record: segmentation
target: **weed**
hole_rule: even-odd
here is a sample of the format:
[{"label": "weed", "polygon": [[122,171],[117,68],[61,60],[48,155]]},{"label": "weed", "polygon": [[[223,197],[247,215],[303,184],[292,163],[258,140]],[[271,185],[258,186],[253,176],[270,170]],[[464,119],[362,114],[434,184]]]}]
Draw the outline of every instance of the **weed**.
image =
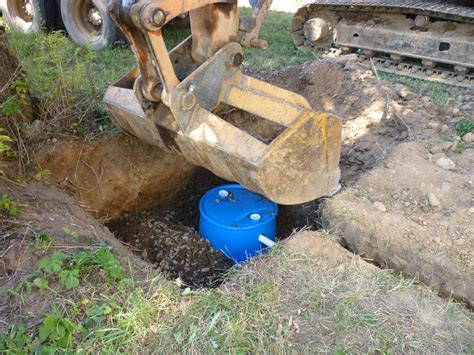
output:
[{"label": "weed", "polygon": [[47,280],[43,278],[39,277],[33,280],[33,285],[34,285],[39,289],[41,294],[43,294],[44,290],[48,288],[49,286],[49,284]]},{"label": "weed", "polygon": [[48,315],[39,328],[39,341],[46,344],[45,351],[50,351],[55,352],[59,350],[66,350],[71,349],[73,342],[73,338],[75,334],[82,330],[82,325],[74,323],[68,318],[58,314],[53,315]]},{"label": "weed", "polygon": [[455,148],[454,147],[454,152],[457,154],[461,154],[463,153],[465,149],[465,145],[464,142],[460,141],[458,143],[457,141]]},{"label": "weed", "polygon": [[3,353],[16,354],[20,354],[33,353],[33,339],[29,334],[28,336],[26,328],[23,324],[13,325],[15,326],[10,327],[9,331],[4,333],[0,333],[0,352]]},{"label": "weed", "polygon": [[67,227],[63,227],[63,232],[66,234],[70,235],[74,238],[77,238],[79,236],[78,232],[74,231]]},{"label": "weed", "polygon": [[34,241],[33,250],[47,250],[51,245],[53,241],[53,240],[50,235],[49,235],[45,233],[38,233],[34,232],[33,235]]},{"label": "weed", "polygon": [[39,182],[47,183],[48,181],[48,179],[51,174],[50,170],[46,169],[43,169],[39,163],[36,163],[34,167],[35,167],[36,174],[35,175],[35,180],[37,180]]},{"label": "weed", "polygon": [[178,320],[178,325],[173,330],[174,343],[185,352],[191,353],[201,351],[206,352],[225,351],[224,349],[237,353],[244,353],[267,349],[268,341],[276,334],[279,322],[276,312],[276,299],[278,290],[275,284],[270,282],[254,283],[249,279],[242,281],[242,287],[241,292],[234,294],[225,294],[218,290],[211,291],[196,299],[186,314]]},{"label": "weed", "polygon": [[123,268],[113,254],[103,248],[101,248],[94,252],[86,251],[82,251],[72,255],[67,255],[61,252],[55,252],[50,256],[44,257],[38,264],[39,269],[43,272],[44,278],[51,277],[58,279],[61,284],[68,289],[75,289],[80,283],[80,278],[94,268],[98,268],[104,271],[107,278],[111,280],[118,281],[122,280],[125,276]]},{"label": "weed", "polygon": [[2,211],[6,212],[9,216],[14,217],[18,216],[18,215],[20,211],[16,202],[14,202],[8,194],[4,194],[3,193],[2,198],[0,201],[0,211]]},{"label": "weed", "polygon": [[36,278],[40,276],[38,273],[34,272],[30,273],[25,276],[16,284],[14,288],[11,289],[7,292],[13,297],[17,297],[21,299],[22,302],[23,300],[25,292],[27,296],[32,294],[33,288],[34,285],[32,281]]},{"label": "weed", "polygon": [[458,136],[462,137],[473,130],[474,130],[474,120],[470,120],[469,118],[464,118],[457,122],[455,127],[456,133]]},{"label": "weed", "polygon": [[10,150],[10,143],[12,143],[12,139],[7,135],[1,134],[4,130],[0,128],[0,155]]},{"label": "weed", "polygon": [[100,125],[109,125],[103,118],[107,116],[102,100],[106,88],[115,80],[125,74],[134,63],[131,51],[125,47],[109,48],[95,52],[89,47],[79,47],[74,44],[61,33],[57,32],[50,33],[24,34],[10,32],[8,36],[9,42],[14,53],[20,60],[26,75],[26,80],[32,95],[36,100],[39,112],[39,119],[48,123],[45,133],[52,133],[56,130],[82,136],[95,130]]},{"label": "weed", "polygon": [[7,117],[10,117],[19,114],[24,107],[25,107],[27,103],[28,88],[25,78],[20,77],[11,84],[10,89],[15,93],[7,98],[6,101],[0,104],[0,113]]}]

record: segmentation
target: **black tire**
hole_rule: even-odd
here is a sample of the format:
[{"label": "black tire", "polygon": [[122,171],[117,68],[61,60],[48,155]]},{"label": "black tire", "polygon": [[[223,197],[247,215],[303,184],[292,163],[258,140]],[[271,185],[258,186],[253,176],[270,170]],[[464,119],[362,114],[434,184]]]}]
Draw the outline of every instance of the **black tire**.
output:
[{"label": "black tire", "polygon": [[54,17],[53,10],[49,8],[47,3],[43,0],[4,0],[2,11],[3,17],[10,28],[15,31],[27,33],[36,32],[48,27],[48,20],[52,17]]},{"label": "black tire", "polygon": [[115,25],[108,15],[107,8],[107,0],[61,0],[60,4],[62,19],[65,29],[72,40],[80,46],[90,45],[96,51],[113,44],[121,39],[120,31]]}]

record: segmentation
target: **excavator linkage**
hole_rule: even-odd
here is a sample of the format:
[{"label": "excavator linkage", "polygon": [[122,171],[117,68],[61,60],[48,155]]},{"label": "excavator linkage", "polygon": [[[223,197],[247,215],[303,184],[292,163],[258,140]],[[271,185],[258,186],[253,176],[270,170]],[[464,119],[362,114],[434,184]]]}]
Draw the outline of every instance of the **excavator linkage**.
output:
[{"label": "excavator linkage", "polygon": [[[112,17],[125,34],[136,56],[137,64],[126,76],[107,90],[105,101],[113,122],[123,130],[149,143],[166,150],[177,152],[196,165],[203,166],[222,178],[236,182],[281,204],[296,204],[331,195],[338,190],[340,177],[339,162],[341,139],[341,122],[337,117],[313,111],[306,99],[299,95],[245,75],[242,71],[243,46],[265,48],[269,45],[257,36],[271,0],[259,0],[250,19],[239,19],[237,0],[114,0],[109,9]],[[229,107],[248,112],[262,120],[261,125],[279,126],[278,134],[269,141],[262,139],[249,128],[238,127],[220,116],[223,107]],[[174,18],[189,11],[192,35],[168,53],[161,29]]]}]

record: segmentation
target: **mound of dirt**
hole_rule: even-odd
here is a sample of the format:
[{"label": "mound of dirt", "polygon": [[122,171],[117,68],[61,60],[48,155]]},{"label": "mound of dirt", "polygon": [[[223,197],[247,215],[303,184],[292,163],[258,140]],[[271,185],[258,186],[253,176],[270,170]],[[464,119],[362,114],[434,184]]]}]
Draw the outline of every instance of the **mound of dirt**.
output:
[{"label": "mound of dirt", "polygon": [[425,142],[414,142],[401,145],[385,163],[363,177],[357,185],[327,201],[323,207],[323,216],[329,228],[338,233],[350,249],[379,264],[400,270],[409,277],[416,277],[425,282],[438,288],[443,294],[451,295],[467,303],[470,307],[474,307],[474,208],[473,201],[474,161],[474,149],[467,149],[461,154],[448,156],[444,153],[431,154],[429,148],[433,149],[435,145]]},{"label": "mound of dirt", "polygon": [[358,61],[356,57],[346,56],[336,59],[317,60],[276,72],[259,74],[261,78],[282,87],[301,94],[309,101],[315,111],[324,111],[337,115],[343,122],[341,163],[342,177],[341,182],[349,187],[365,172],[373,168],[399,144],[408,139],[420,139],[431,135],[433,128],[430,124],[433,118],[446,118],[445,110],[426,98],[422,100],[404,86],[377,79],[373,73]]},{"label": "mound of dirt", "polygon": [[[224,294],[235,295],[254,285],[273,285],[277,293],[272,309],[275,317],[268,323],[269,333],[273,325],[277,332],[272,338],[273,344],[286,346],[285,350],[276,352],[314,353],[315,349],[323,353],[366,353],[375,352],[412,353],[423,352],[434,353],[468,353],[473,340],[473,322],[471,313],[458,304],[441,298],[428,288],[399,277],[389,270],[382,270],[343,248],[336,240],[336,236],[310,231],[304,231],[294,235],[271,255],[255,259],[244,266],[243,273],[230,278],[220,288]],[[249,285],[243,283],[247,278]]]}]

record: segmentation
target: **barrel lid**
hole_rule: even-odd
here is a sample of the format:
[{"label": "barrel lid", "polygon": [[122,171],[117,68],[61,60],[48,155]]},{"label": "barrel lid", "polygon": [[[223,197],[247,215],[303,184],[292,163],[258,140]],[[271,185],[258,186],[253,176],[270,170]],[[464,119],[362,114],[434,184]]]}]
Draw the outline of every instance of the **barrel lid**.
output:
[{"label": "barrel lid", "polygon": [[200,208],[201,218],[204,217],[213,223],[222,227],[233,229],[248,229],[268,222],[276,218],[278,208],[276,203],[272,202],[260,195],[246,189],[242,186],[237,184],[230,184],[217,187],[207,191],[201,199],[200,204]]}]

